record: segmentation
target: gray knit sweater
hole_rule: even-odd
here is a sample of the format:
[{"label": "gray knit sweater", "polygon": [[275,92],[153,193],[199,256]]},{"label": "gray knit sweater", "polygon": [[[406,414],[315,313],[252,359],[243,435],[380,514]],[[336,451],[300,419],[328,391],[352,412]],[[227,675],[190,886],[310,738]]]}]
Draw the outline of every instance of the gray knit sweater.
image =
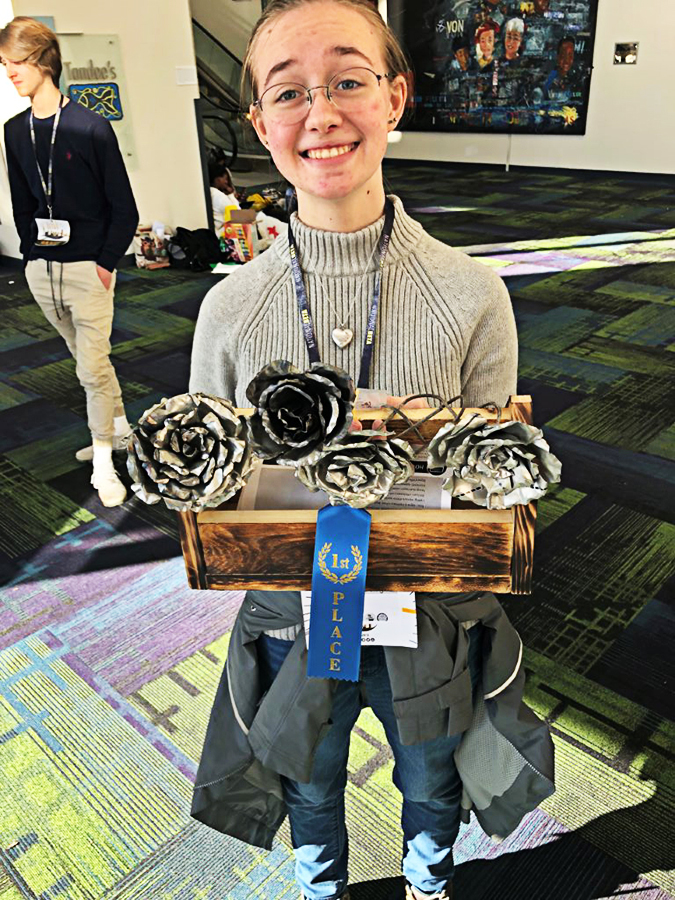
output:
[{"label": "gray knit sweater", "polygon": [[[396,211],[391,240],[385,262],[370,387],[396,395],[430,392],[450,398],[460,395],[467,406],[479,406],[491,401],[504,406],[516,389],[517,336],[510,298],[502,280],[483,265],[429,236],[420,224],[406,214],[399,199],[394,197]],[[257,372],[269,362],[283,358],[304,369],[309,363],[293,285],[287,237],[281,236],[270,249],[230,275],[209,291],[200,309],[193,346],[190,389],[233,400],[238,407],[248,406],[246,387]],[[295,216],[292,222],[322,361],[347,370],[356,383],[378,261],[376,247],[383,225],[383,219],[355,233],[326,232],[305,226]],[[339,349],[331,339],[331,331],[342,322],[354,331],[354,340],[346,349]],[[272,637],[294,640],[299,627],[265,632]]]},{"label": "gray knit sweater", "polygon": [[[406,214],[399,199],[394,197],[396,212],[390,246],[385,261],[370,387],[398,395],[432,391],[449,399],[461,394],[465,405],[478,406],[491,401],[504,405],[516,388],[517,337],[510,299],[502,280],[483,265],[427,235],[421,225]],[[245,393],[248,383],[265,364],[283,358],[304,369],[309,363],[294,290],[287,239],[282,236],[265,252],[209,290],[200,310],[193,345],[190,389],[233,400],[237,406],[249,406]],[[355,233],[326,232],[305,226],[294,216],[293,225],[322,361],[346,369],[357,382],[365,329],[378,264],[377,251],[373,252],[383,226],[383,219]],[[341,321],[354,331],[354,341],[341,350],[331,340],[331,332]]]}]

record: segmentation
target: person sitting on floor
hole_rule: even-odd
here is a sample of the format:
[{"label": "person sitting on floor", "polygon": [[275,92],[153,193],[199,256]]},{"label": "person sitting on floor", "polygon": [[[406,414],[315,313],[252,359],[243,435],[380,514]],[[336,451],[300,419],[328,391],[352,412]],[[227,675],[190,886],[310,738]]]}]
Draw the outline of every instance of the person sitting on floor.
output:
[{"label": "person sitting on floor", "polygon": [[225,221],[229,220],[229,209],[239,209],[240,205],[235,192],[230,171],[222,157],[212,157],[209,161],[208,167],[209,175],[211,200],[213,213],[213,226],[216,234],[221,235]]}]

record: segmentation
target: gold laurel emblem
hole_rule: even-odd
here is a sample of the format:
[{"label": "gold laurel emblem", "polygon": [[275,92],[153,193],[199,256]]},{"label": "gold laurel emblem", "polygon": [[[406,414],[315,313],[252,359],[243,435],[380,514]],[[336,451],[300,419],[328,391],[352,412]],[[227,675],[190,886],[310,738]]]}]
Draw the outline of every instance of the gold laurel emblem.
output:
[{"label": "gold laurel emblem", "polygon": [[358,577],[363,565],[363,557],[357,545],[351,545],[351,551],[354,558],[354,567],[349,571],[339,576],[335,573],[329,570],[325,560],[332,547],[332,543],[326,542],[321,549],[318,555],[318,560],[320,571],[327,579],[333,583],[346,584],[353,581]]}]

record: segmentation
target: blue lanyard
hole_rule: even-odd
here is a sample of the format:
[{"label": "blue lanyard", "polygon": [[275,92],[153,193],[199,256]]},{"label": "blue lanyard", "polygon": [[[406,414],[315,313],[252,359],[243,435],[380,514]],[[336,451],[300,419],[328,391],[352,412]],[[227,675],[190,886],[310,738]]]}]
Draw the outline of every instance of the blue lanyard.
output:
[{"label": "blue lanyard", "polygon": [[[383,266],[388,249],[394,221],[395,209],[393,202],[386,197],[383,229],[379,239],[379,263],[372,302],[369,312],[357,388],[363,389],[368,387],[377,322]],[[295,289],[303,332],[308,351],[310,363],[320,362],[315,331],[298,257],[297,245],[289,222],[288,236],[290,257]]]}]

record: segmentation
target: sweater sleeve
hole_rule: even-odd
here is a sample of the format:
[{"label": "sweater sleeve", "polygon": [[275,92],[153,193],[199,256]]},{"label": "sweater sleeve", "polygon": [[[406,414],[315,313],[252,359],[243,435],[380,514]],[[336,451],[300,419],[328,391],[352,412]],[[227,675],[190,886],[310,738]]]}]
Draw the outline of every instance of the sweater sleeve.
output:
[{"label": "sweater sleeve", "polygon": [[189,387],[190,392],[201,392],[235,402],[236,377],[231,340],[233,329],[233,323],[228,321],[225,285],[232,276],[228,276],[208,292],[200,308],[193,343]]},{"label": "sweater sleeve", "polygon": [[33,220],[38,210],[38,204],[27,181],[13,147],[13,142],[8,122],[5,126],[5,142],[13,216],[20,240],[20,250],[25,260],[28,256],[31,249]]},{"label": "sweater sleeve", "polygon": [[111,209],[110,223],[104,244],[96,261],[98,265],[110,271],[115,269],[120,259],[126,252],[131,242],[138,224],[138,213],[128,176],[115,134],[109,122],[103,119],[94,127],[93,140],[95,157],[102,177],[104,193]]},{"label": "sweater sleeve", "polygon": [[485,272],[490,278],[486,304],[471,335],[461,371],[462,393],[463,402],[468,406],[481,406],[491,401],[504,406],[517,389],[517,363],[518,351],[516,327],[510,297],[503,281],[495,273]]}]

